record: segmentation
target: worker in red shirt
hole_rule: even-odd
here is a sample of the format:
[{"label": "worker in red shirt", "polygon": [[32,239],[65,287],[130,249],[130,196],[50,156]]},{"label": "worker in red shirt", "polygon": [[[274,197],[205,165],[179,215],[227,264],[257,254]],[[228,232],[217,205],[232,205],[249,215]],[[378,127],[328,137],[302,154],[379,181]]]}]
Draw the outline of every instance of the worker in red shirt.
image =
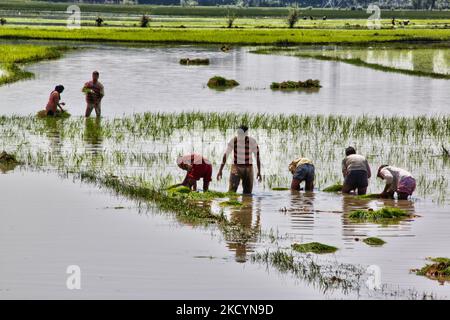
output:
[{"label": "worker in red shirt", "polygon": [[209,160],[201,155],[197,154],[186,154],[188,155],[180,156],[177,160],[177,165],[182,169],[187,171],[184,181],[180,184],[186,186],[195,191],[197,190],[197,181],[203,178],[203,191],[208,191],[210,182],[212,179],[212,166]]}]

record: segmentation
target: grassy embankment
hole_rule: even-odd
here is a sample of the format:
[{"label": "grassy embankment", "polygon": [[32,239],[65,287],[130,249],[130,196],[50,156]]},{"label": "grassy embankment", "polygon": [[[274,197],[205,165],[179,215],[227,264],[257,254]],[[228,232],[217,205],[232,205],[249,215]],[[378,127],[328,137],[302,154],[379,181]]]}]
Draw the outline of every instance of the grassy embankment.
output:
[{"label": "grassy embankment", "polygon": [[162,29],[151,28],[149,29],[135,28],[84,28],[76,30],[71,30],[64,27],[4,27],[0,28],[0,39],[28,39],[114,42],[155,43],[178,43],[201,44],[227,44],[258,45],[321,44],[335,43],[340,44],[358,44],[382,42],[419,41],[450,41],[450,29],[425,29],[379,30],[343,30],[283,29],[195,29],[166,28]]},{"label": "grassy embankment", "polygon": [[69,49],[66,47],[54,47],[44,46],[22,45],[0,45],[0,85],[2,85],[29,78],[33,78],[34,74],[30,72],[23,70],[20,65],[27,63],[36,62],[44,60],[60,58],[64,52]]}]

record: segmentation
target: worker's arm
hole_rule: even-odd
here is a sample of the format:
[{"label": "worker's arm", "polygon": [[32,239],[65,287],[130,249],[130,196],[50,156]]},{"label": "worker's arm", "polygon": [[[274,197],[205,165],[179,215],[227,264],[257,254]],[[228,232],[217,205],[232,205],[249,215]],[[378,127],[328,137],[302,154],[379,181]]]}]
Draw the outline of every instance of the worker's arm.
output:
[{"label": "worker's arm", "polygon": [[257,178],[259,182],[260,180],[260,183],[262,179],[261,174],[261,164],[260,159],[259,146],[256,147],[257,151],[256,149],[257,166]]},{"label": "worker's arm", "polygon": [[217,175],[217,180],[221,180],[222,179],[222,175],[223,169],[226,163],[227,157],[227,153],[224,153],[221,165]]},{"label": "worker's arm", "polygon": [[346,163],[345,158],[342,162],[342,173],[344,178],[348,175]]},{"label": "worker's arm", "polygon": [[371,169],[367,160],[366,159],[365,163],[368,175],[369,180],[371,177]]},{"label": "worker's arm", "polygon": [[382,193],[381,194],[382,197],[387,197],[392,195],[394,191],[393,188],[394,178],[390,172],[387,170],[385,169],[381,171],[381,175],[385,181],[386,183],[385,187]]},{"label": "worker's arm", "polygon": [[296,191],[300,190],[300,180],[293,178],[291,184],[291,190],[298,190]]}]

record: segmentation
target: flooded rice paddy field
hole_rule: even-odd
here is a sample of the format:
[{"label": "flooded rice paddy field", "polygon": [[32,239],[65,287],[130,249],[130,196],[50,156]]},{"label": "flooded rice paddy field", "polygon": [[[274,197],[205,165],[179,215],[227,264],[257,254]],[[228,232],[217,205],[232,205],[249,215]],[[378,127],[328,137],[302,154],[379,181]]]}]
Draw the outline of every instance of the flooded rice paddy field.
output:
[{"label": "flooded rice paddy field", "polygon": [[[426,257],[449,256],[450,162],[442,153],[442,145],[450,147],[450,122],[446,102],[449,98],[448,81],[387,73],[333,62],[288,57],[250,54],[244,47],[226,54],[210,48],[96,48],[72,52],[60,60],[26,67],[36,74],[36,79],[1,87],[0,148],[16,154],[22,164],[14,168],[2,168],[0,190],[2,195],[0,252],[5,259],[0,268],[0,298],[324,298],[422,298],[424,293],[436,298],[449,299],[450,286],[412,274],[409,269],[425,266]],[[184,174],[175,165],[176,156],[192,151],[204,154],[213,162],[215,175],[227,141],[233,136],[236,125],[247,122],[261,149],[263,181],[256,184],[252,197],[239,197],[244,206],[222,208],[213,200],[212,210],[249,231],[252,236],[244,241],[228,237],[214,225],[200,226],[188,224],[148,203],[132,201],[92,184],[81,183],[77,173],[87,171],[103,176],[127,177],[138,183],[160,188],[181,180]],[[411,201],[366,200],[322,192],[323,188],[341,180],[340,167],[344,147],[354,145],[367,156],[374,171],[380,164],[391,163],[410,170],[418,180],[418,190]],[[257,258],[267,252],[290,252],[291,244],[312,241],[333,245],[339,249],[336,253],[323,255],[293,254],[307,269],[295,274]],[[77,117],[84,111],[80,89],[92,69],[100,69],[109,96],[104,101],[105,118],[99,120]],[[291,178],[287,168],[290,161],[301,155],[313,159],[317,169],[316,191],[312,194],[287,191],[272,191],[272,187],[288,187]],[[30,116],[39,108],[35,101],[45,102],[45,93],[60,81],[67,87],[64,97],[73,116],[65,120],[43,120]],[[384,207],[401,207],[415,216],[394,224],[358,223],[347,217],[352,209]],[[317,93],[270,92],[270,81],[319,78],[324,86]],[[216,92],[205,87],[207,79],[216,74],[238,79],[242,86],[225,92]],[[65,267],[78,263],[85,275],[82,291],[67,291]],[[210,56],[212,64],[205,67],[179,66],[178,59],[186,56]],[[379,267],[383,289],[374,291],[367,288],[368,266]],[[388,243],[381,247],[370,247],[360,240],[370,236],[380,237]],[[210,185],[213,190],[226,191],[228,169],[223,180]],[[330,284],[320,273],[337,275],[346,281]],[[370,180],[369,192],[381,191],[383,185],[374,178]],[[377,98],[361,88],[369,88],[370,83],[383,92]],[[425,114],[432,117],[400,117]],[[320,264],[322,273],[314,272]],[[155,114],[156,110],[172,114]]]},{"label": "flooded rice paddy field", "polygon": [[[447,112],[450,95],[447,81],[378,71],[342,63],[273,55],[258,55],[249,52],[249,48],[237,47],[226,53],[220,51],[218,47],[195,47],[189,46],[138,48],[95,46],[70,53],[58,61],[42,62],[26,68],[37,75],[35,80],[17,83],[0,88],[2,114],[16,114],[27,115],[46,105],[48,93],[57,84],[62,83],[66,88],[63,97],[73,115],[84,114],[84,99],[80,91],[82,86],[90,77],[92,70],[99,70],[106,89],[103,112],[105,116],[119,116],[125,114],[160,111],[169,112],[178,112],[187,110],[282,113],[331,114],[353,115],[358,114],[395,115],[433,115]],[[323,87],[317,91],[287,92],[273,92],[270,88],[270,83],[291,80],[305,80],[310,78],[320,80]],[[241,85],[228,91],[213,91],[206,86],[208,79],[216,75],[237,80]],[[211,58],[210,66],[184,66],[179,64],[179,59],[186,58]],[[441,59],[434,59],[448,68],[448,49]],[[388,64],[390,58],[379,56],[376,61],[385,60]],[[401,62],[409,57],[401,56]]]}]

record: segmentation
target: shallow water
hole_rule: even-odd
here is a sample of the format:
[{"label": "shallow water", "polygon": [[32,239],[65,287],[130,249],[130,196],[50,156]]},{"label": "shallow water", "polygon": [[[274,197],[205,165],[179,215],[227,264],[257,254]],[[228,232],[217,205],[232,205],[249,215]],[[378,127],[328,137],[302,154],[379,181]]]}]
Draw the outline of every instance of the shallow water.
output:
[{"label": "shallow water", "polygon": [[[328,114],[359,115],[363,114],[380,115],[423,115],[448,114],[448,102],[450,98],[449,81],[383,72],[341,63],[272,55],[260,55],[249,53],[249,48],[234,48],[228,53],[223,53],[216,47],[198,47],[184,46],[176,47],[126,48],[99,46],[69,53],[59,60],[34,64],[26,68],[36,74],[36,79],[0,87],[0,107],[3,114],[32,114],[45,106],[50,92],[56,84],[62,84],[67,88],[62,97],[73,115],[83,115],[85,106],[81,88],[89,79],[93,70],[99,70],[106,92],[102,107],[104,115],[110,116],[151,111],[177,112],[190,110],[283,113]],[[323,87],[317,92],[306,91],[298,92],[274,92],[269,88],[272,81],[305,80],[309,78],[319,79]],[[207,80],[216,74],[237,80],[241,86],[225,91],[216,91],[206,87]],[[181,66],[178,59],[186,57],[207,57],[211,59],[210,66]]]}]

